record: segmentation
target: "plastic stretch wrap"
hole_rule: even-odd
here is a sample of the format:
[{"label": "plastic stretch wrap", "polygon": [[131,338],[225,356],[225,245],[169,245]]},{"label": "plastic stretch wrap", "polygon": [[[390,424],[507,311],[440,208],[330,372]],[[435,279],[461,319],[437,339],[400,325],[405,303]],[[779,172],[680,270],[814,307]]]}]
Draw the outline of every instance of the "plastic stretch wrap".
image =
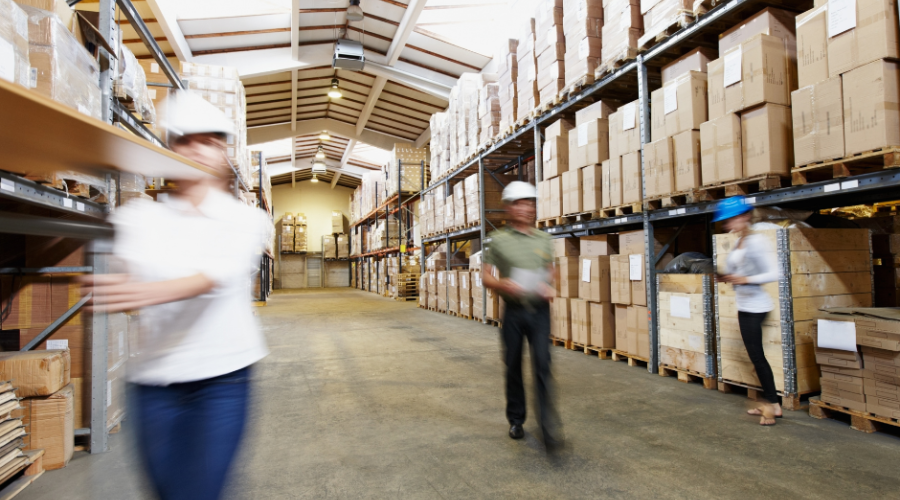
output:
[{"label": "plastic stretch wrap", "polygon": [[117,98],[131,104],[131,108],[139,117],[143,121],[147,123],[156,123],[156,111],[148,90],[145,71],[133,54],[127,47],[122,47],[119,58],[119,76],[115,83],[115,92]]},{"label": "plastic stretch wrap", "polygon": [[101,95],[99,85],[99,66],[92,56],[78,41],[54,13],[25,6],[23,8],[28,16],[29,44],[29,57],[34,87],[38,92],[56,101],[73,108],[84,114],[101,119]]},{"label": "plastic stretch wrap", "polygon": [[0,78],[31,88],[31,76],[29,58],[28,23],[28,17],[24,10],[11,0],[0,0]]},{"label": "plastic stretch wrap", "polygon": [[686,252],[676,257],[665,266],[661,273],[694,274],[710,274],[715,272],[715,268],[713,264],[713,259],[698,252]]}]

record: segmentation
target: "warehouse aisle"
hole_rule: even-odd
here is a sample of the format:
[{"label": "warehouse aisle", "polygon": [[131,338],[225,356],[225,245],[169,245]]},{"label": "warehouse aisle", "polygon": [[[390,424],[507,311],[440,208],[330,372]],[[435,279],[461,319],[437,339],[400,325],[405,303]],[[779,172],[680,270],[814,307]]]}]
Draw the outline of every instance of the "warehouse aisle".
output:
[{"label": "warehouse aisle", "polygon": [[[549,460],[533,436],[537,429],[532,419],[526,425],[527,439],[515,442],[506,437],[498,335],[491,327],[418,309],[413,306],[347,288],[277,293],[259,312],[273,353],[256,369],[255,419],[238,464],[231,498],[249,499],[344,498],[577,498],[618,497],[694,498],[809,497],[828,490],[833,496],[878,497],[895,495],[900,484],[895,465],[900,459],[900,439],[889,435],[859,433],[838,422],[813,420],[804,412],[787,412],[775,428],[760,428],[755,418],[744,416],[746,397],[723,394],[648,374],[645,370],[554,347],[554,369],[560,388],[560,407],[571,447],[560,458]],[[144,496],[126,421],[125,432],[111,437],[112,452],[94,457],[79,452],[66,469],[49,472],[21,494],[19,499],[140,499]]]}]

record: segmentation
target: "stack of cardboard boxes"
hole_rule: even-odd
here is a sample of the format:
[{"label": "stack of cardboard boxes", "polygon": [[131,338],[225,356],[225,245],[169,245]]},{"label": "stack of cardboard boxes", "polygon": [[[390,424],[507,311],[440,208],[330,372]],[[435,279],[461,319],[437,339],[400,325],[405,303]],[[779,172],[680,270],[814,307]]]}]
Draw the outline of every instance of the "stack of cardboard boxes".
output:
[{"label": "stack of cardboard boxes", "polygon": [[602,188],[601,184],[602,172],[601,164],[609,159],[609,116],[612,111],[607,101],[601,101],[575,112],[575,128],[568,132],[568,170],[561,174],[562,194],[562,214],[567,215],[600,210],[602,206]]},{"label": "stack of cardboard boxes", "polygon": [[397,194],[398,182],[401,193],[415,193],[421,191],[426,184],[427,179],[423,179],[423,175],[427,177],[428,171],[422,163],[427,162],[428,154],[427,148],[415,148],[411,143],[394,143],[388,164],[383,167],[386,171],[387,182],[385,200]]},{"label": "stack of cardboard boxes", "polygon": [[500,130],[504,131],[513,126],[517,120],[517,90],[518,68],[517,51],[518,41],[514,39],[506,39],[498,54],[498,101],[500,116],[498,125]]},{"label": "stack of cardboard boxes", "polygon": [[294,252],[294,221],[293,214],[289,213],[285,213],[279,220],[275,222],[275,227],[280,243],[280,252]]},{"label": "stack of cardboard boxes", "polygon": [[562,173],[569,171],[569,134],[574,125],[568,119],[560,119],[553,123],[545,129],[545,139],[542,147],[543,169],[543,179],[538,185],[538,219],[546,219],[563,215],[563,206]]},{"label": "stack of cardboard boxes", "polygon": [[[305,214],[301,213],[297,213],[294,217],[294,239],[293,250],[294,252],[303,253],[308,251],[308,241],[307,220]],[[289,216],[286,212],[285,217]]]},{"label": "stack of cardboard boxes", "polygon": [[588,84],[594,82],[594,72],[600,64],[601,52],[601,41],[603,22],[603,8],[601,0],[563,0],[563,29],[566,42],[565,60],[565,85],[568,90],[577,84]]},{"label": "stack of cardboard boxes", "polygon": [[620,106],[615,113],[609,115],[609,160],[602,162],[601,167],[601,197],[603,208],[608,208],[641,202],[643,198],[641,187],[641,152],[640,127],[638,115],[639,102],[635,101]]},{"label": "stack of cardboard boxes", "polygon": [[519,37],[516,52],[517,64],[516,95],[517,99],[516,103],[517,107],[516,116],[520,119],[529,116],[534,109],[540,104],[540,96],[537,84],[537,62],[535,50],[535,18],[528,18],[521,28],[521,33]]},{"label": "stack of cardboard boxes", "polygon": [[900,114],[896,89],[900,83],[900,68],[895,60],[899,56],[897,4],[888,0],[860,0],[855,3],[856,17],[842,13],[832,17],[827,3],[797,16],[796,23],[799,56],[798,79],[800,88],[791,94],[795,158],[793,165],[799,167],[820,161],[825,161],[900,144]]},{"label": "stack of cardboard boxes", "polygon": [[631,231],[619,234],[619,253],[610,257],[611,302],[615,305],[616,331],[616,349],[623,352],[645,358],[649,358],[649,334],[646,283],[646,275],[644,263],[644,231]]},{"label": "stack of cardboard boxes", "polygon": [[700,125],[707,120],[707,64],[711,58],[709,50],[700,48],[692,51],[661,69],[663,87],[651,93],[651,142],[644,145],[645,165],[644,175],[647,199],[701,187],[700,142]]},{"label": "stack of cardboard boxes", "polygon": [[708,63],[708,121],[700,125],[701,155],[701,182],[706,185],[766,175],[788,176],[793,162],[793,142],[791,136],[791,93],[797,86],[797,54],[793,14],[779,9],[767,8],[722,34],[719,41],[719,58]]},{"label": "stack of cardboard boxes", "polygon": [[563,22],[563,0],[541,0],[538,4],[535,16],[535,55],[537,62],[537,85],[541,103],[552,103],[565,86],[565,65],[566,45]]},{"label": "stack of cardboard boxes", "polygon": [[659,36],[664,34],[669,28],[682,27],[694,19],[692,0],[641,0],[640,4],[643,21],[643,34],[638,40],[638,47],[650,47]]},{"label": "stack of cardboard boxes", "polygon": [[480,148],[490,142],[492,138],[498,134],[500,129],[500,83],[485,83],[483,87],[479,90],[479,98],[477,110],[477,117],[479,124],[478,148]]},{"label": "stack of cardboard boxes", "polygon": [[604,23],[602,30],[601,71],[610,71],[615,68],[617,63],[635,58],[637,54],[638,40],[643,33],[643,20],[640,10],[640,0],[605,0],[603,9]]}]

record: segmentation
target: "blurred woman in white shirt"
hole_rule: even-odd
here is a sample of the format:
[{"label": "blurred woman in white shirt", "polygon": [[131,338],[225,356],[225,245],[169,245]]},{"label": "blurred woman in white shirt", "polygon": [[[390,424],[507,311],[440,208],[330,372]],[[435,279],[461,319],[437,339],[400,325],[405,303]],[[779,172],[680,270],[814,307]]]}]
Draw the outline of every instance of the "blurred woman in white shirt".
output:
[{"label": "blurred woman in white shirt", "polygon": [[226,191],[233,176],[226,155],[226,136],[235,133],[232,122],[198,95],[178,91],[167,103],[166,125],[172,150],[210,169],[213,175],[176,179],[177,189],[160,202],[137,200],[119,209],[112,218],[116,233],[113,253],[125,266],[127,273],[94,276],[89,287],[94,310],[113,312],[141,309],[141,332],[137,356],[129,362],[128,378],[132,385],[130,405],[137,421],[140,451],[150,479],[160,499],[219,499],[245,426],[250,390],[250,367],[268,354],[263,335],[252,313],[249,281],[264,245],[268,223],[263,211],[245,206]]}]

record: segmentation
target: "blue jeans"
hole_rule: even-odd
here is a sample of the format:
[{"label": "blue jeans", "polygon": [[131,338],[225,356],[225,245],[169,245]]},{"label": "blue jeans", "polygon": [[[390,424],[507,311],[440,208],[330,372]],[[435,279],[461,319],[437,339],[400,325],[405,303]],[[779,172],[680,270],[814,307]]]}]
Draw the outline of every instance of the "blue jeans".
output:
[{"label": "blue jeans", "polygon": [[246,423],[250,381],[250,367],[224,375],[195,382],[173,384],[168,386],[152,386],[133,384],[133,407],[137,418],[139,448],[150,480],[159,498],[166,500],[186,499],[195,500],[214,500],[219,498],[223,490],[229,468],[236,453]]}]

